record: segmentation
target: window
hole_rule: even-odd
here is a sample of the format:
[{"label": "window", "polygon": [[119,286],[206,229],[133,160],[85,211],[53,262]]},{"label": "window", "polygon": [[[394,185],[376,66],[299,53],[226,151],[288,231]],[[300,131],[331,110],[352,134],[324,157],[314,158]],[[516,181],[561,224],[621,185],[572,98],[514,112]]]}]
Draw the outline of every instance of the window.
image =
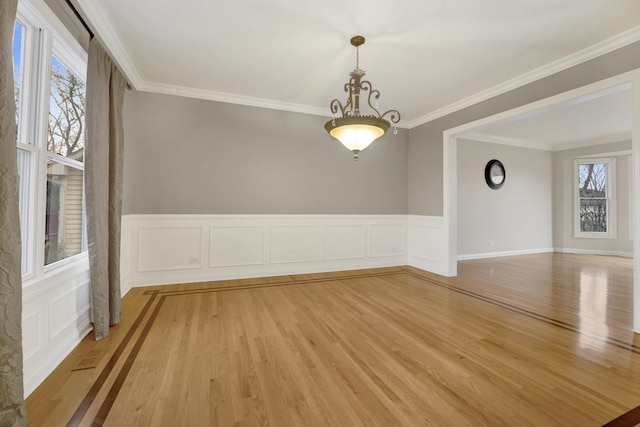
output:
[{"label": "window", "polygon": [[15,87],[20,215],[22,239],[22,268],[23,282],[46,274],[76,260],[84,260],[86,250],[84,216],[84,137],[86,54],[59,22],[53,23],[50,13],[41,13],[42,6],[25,1],[20,1],[17,18],[14,26],[12,50]]},{"label": "window", "polygon": [[615,184],[615,158],[607,159],[575,159],[575,218],[576,226],[575,233],[576,237],[611,238],[616,238],[615,219],[616,215]]},{"label": "window", "polygon": [[47,139],[47,169],[45,223],[45,266],[82,252],[83,220],[83,163],[85,103],[85,83],[69,69],[63,62],[52,56],[50,79],[49,109]]},{"label": "window", "polygon": [[24,27],[20,22],[16,21],[14,26],[13,43],[12,47],[13,55],[14,83],[14,95],[16,107],[16,116],[17,132],[20,128],[21,97],[22,89],[21,91],[23,76],[22,72],[23,68],[22,62],[24,46],[23,45],[23,39]]},{"label": "window", "polygon": [[50,79],[50,94],[47,145],[47,151],[82,162],[82,154],[84,146],[85,89],[85,85],[82,79],[69,70],[64,64],[54,56],[52,56]]},{"label": "window", "polygon": [[16,130],[18,162],[19,207],[20,209],[22,248],[22,262],[21,269],[23,275],[29,272],[30,266],[28,255],[30,251],[28,238],[31,225],[28,217],[30,213],[29,204],[29,192],[31,172],[32,154],[32,150],[23,142],[26,136],[22,129],[23,121],[22,117],[24,68],[24,60],[25,40],[26,32],[25,27],[21,22],[16,21],[14,26],[12,50],[12,59],[14,74],[14,96],[16,107]]}]

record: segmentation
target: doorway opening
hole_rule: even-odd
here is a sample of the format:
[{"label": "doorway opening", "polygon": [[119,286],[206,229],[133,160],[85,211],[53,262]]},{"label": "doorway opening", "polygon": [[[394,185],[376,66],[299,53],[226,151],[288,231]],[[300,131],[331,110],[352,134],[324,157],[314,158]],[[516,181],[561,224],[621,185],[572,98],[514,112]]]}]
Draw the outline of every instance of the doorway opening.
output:
[{"label": "doorway opening", "polygon": [[[553,155],[564,150],[578,150],[582,147],[599,146],[619,142],[614,151],[598,153],[603,156],[630,156],[631,160],[625,165],[630,177],[639,176],[640,162],[638,154],[640,150],[640,118],[631,114],[640,104],[640,71],[635,71],[621,75],[520,107],[447,130],[443,134],[443,154],[444,164],[443,187],[443,217],[447,244],[446,265],[448,275],[456,276],[459,251],[458,233],[461,229],[459,199],[458,149],[471,140],[483,143],[516,146],[551,151]],[[581,110],[596,112],[599,105],[601,115],[605,104],[616,101],[626,103],[626,114],[632,116],[621,129],[619,125],[608,125],[605,121],[589,118],[560,131],[558,123],[566,123],[569,117],[575,115]],[[637,240],[640,232],[633,224],[640,224],[638,208],[639,198],[634,196],[637,189],[629,191],[628,201],[629,223],[627,234],[630,240]],[[634,254],[634,330],[640,333],[640,258]],[[545,237],[550,244],[539,248],[554,250],[558,241],[553,232],[559,228],[552,224],[553,229]],[[504,191],[513,177],[509,172],[509,164],[505,163],[506,185],[496,192]],[[480,243],[492,248],[491,243],[496,244],[496,240],[482,235]],[[599,126],[606,134],[585,136]],[[541,122],[554,119],[556,123],[541,130]],[[566,133],[574,128],[576,138],[567,138]],[[509,252],[509,248],[501,250],[496,249],[485,251],[491,253]],[[469,253],[461,255],[474,255],[468,248],[460,248]],[[629,245],[633,254],[633,242]],[[514,136],[517,129],[520,136]],[[574,191],[572,186],[566,191]]]}]

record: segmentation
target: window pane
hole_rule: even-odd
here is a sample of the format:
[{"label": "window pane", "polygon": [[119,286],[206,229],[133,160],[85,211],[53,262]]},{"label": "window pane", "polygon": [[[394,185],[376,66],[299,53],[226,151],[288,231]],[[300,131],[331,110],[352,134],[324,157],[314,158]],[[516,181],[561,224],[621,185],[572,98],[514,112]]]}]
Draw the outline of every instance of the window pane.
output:
[{"label": "window pane", "polygon": [[591,197],[600,198],[606,197],[607,165],[604,163],[587,163],[587,164],[578,164],[579,174],[579,198],[589,198]]},{"label": "window pane", "polygon": [[22,90],[22,74],[23,66],[22,68],[23,48],[23,39],[24,27],[16,20],[14,27],[12,51],[14,76],[14,95],[16,107],[16,117],[17,131],[20,127],[21,107],[20,97]]},{"label": "window pane", "polygon": [[51,84],[47,149],[51,152],[83,162],[85,103],[85,83],[74,74],[61,62],[54,56],[52,55]]},{"label": "window pane", "polygon": [[54,161],[50,160],[47,167],[46,209],[45,228],[45,266],[81,252],[82,246],[83,214],[83,171]]},{"label": "window pane", "polygon": [[606,199],[580,199],[580,232],[600,232],[607,233],[607,208]]}]

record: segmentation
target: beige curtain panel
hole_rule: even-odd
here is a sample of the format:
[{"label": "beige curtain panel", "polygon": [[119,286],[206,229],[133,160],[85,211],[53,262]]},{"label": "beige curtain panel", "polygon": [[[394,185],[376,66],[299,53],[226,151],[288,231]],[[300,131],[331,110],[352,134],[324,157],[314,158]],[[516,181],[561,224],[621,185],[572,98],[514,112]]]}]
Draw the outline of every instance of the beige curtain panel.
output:
[{"label": "beige curtain panel", "polygon": [[22,336],[21,238],[19,216],[15,107],[12,50],[13,29],[16,16],[17,0],[0,0],[0,7],[0,427],[26,426],[26,415],[24,405]]},{"label": "beige curtain panel", "polygon": [[108,335],[110,326],[119,322],[121,302],[120,283],[120,242],[122,190],[123,138],[122,109],[126,80],[96,38],[90,40],[87,79],[87,113],[86,117],[87,141],[85,157],[85,180],[88,244],[90,268],[92,318],[93,318],[95,339],[100,340]]}]

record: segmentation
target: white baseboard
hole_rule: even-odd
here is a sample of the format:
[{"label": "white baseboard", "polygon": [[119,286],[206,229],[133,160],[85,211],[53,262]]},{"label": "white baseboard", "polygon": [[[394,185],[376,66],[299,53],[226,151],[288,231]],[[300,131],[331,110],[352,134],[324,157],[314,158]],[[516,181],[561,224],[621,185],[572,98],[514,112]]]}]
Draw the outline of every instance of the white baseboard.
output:
[{"label": "white baseboard", "polygon": [[418,257],[410,256],[408,260],[408,265],[423,270],[443,276],[450,276],[447,271],[446,267],[443,263],[436,261],[429,260],[422,258]]},{"label": "white baseboard", "polygon": [[407,265],[406,257],[392,257],[388,259],[365,262],[336,263],[332,264],[326,263],[292,265],[284,267],[270,266],[263,268],[249,268],[235,271],[228,269],[221,271],[210,271],[194,274],[175,272],[168,272],[162,275],[153,274],[149,275],[140,275],[131,282],[131,287],[138,287],[187,283],[193,283],[213,281],[269,277],[290,275],[297,274],[308,274],[362,269],[388,267],[394,267]]},{"label": "white baseboard", "polygon": [[532,254],[554,252],[554,248],[536,248],[534,249],[529,249],[508,251],[494,252],[481,253],[462,255],[458,255],[457,259],[460,261],[466,260],[479,259],[501,257]]},{"label": "white baseboard", "polygon": [[631,258],[635,257],[633,252],[612,251],[606,250],[579,249],[571,248],[554,248],[554,252],[580,254],[591,255],[617,256]]},{"label": "white baseboard", "polygon": [[457,259],[460,261],[466,260],[490,258],[521,255],[553,252],[592,255],[616,256],[632,258],[634,257],[633,252],[612,251],[606,250],[579,249],[569,248],[539,248],[537,249],[511,251],[505,251],[499,252],[483,253],[464,255],[459,255]]}]

